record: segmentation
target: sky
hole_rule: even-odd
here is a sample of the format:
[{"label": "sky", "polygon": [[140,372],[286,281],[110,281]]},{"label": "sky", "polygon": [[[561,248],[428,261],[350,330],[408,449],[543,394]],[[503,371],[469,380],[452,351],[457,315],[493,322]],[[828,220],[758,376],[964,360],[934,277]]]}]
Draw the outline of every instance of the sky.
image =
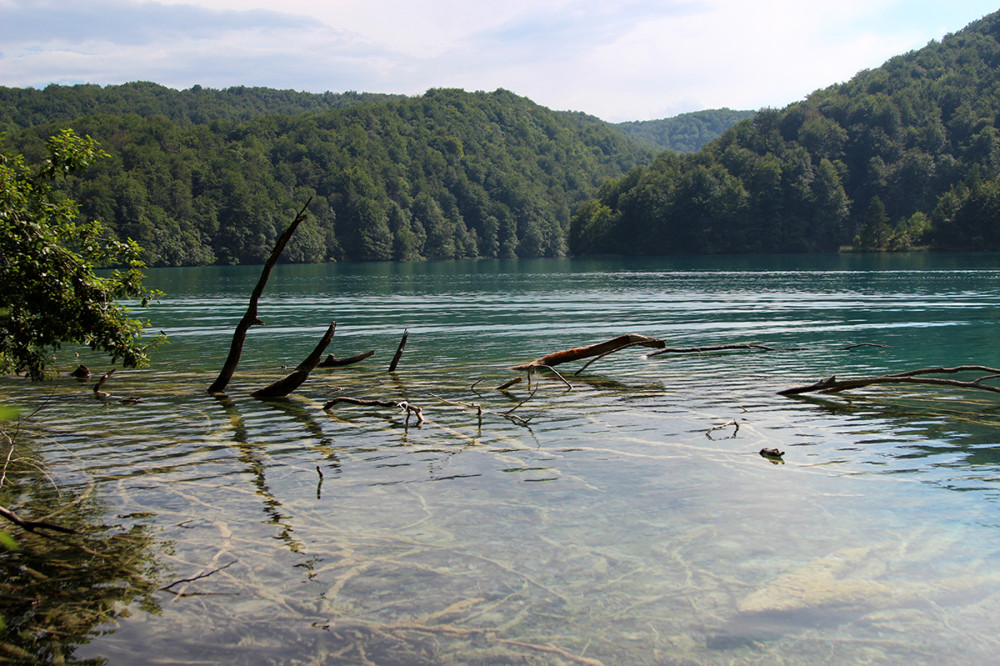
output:
[{"label": "sky", "polygon": [[314,92],[360,91],[419,95],[431,88],[459,88],[471,91],[503,88],[555,110],[581,111],[611,122],[664,118],[687,112],[726,107],[736,109],[780,108],[820,88],[845,81],[862,69],[877,67],[893,56],[917,49],[1000,9],[999,0],[475,0],[0,0],[0,86],[40,88],[50,84],[153,82],[174,88],[256,86]]}]

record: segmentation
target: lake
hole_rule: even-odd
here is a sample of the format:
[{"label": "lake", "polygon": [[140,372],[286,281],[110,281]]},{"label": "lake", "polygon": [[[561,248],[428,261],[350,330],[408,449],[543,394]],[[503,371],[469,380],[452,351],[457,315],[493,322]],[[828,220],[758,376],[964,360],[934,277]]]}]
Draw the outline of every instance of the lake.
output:
[{"label": "lake", "polygon": [[[574,259],[278,266],[268,285],[227,396],[208,396],[261,268],[150,269],[148,284],[166,293],[144,315],[169,337],[146,370],[117,370],[97,397],[92,389],[108,360],[80,351],[95,375],[84,383],[67,376],[41,385],[10,377],[0,380],[0,395],[32,414],[13,434],[0,503],[23,516],[71,527],[81,534],[40,536],[4,527],[22,546],[21,555],[0,555],[6,573],[0,610],[8,625],[0,655],[72,663],[474,664],[987,663],[1000,657],[1000,394],[943,386],[891,385],[789,398],[777,392],[835,375],[844,379],[937,366],[1000,365],[1000,255],[917,254],[578,260]],[[584,362],[561,365],[501,391],[497,387],[518,375],[509,366],[628,333],[659,337],[673,348],[756,343],[772,348],[646,355],[642,346],[617,351],[575,374]],[[343,358],[374,349],[376,354],[352,366],[318,369],[286,400],[260,401],[249,394],[281,377],[308,355],[332,321],[337,332],[327,352]],[[422,408],[424,423],[398,408],[327,403],[337,397],[404,402]],[[386,372],[404,330],[409,338],[396,372]],[[785,452],[780,459],[762,457],[763,447]]]}]

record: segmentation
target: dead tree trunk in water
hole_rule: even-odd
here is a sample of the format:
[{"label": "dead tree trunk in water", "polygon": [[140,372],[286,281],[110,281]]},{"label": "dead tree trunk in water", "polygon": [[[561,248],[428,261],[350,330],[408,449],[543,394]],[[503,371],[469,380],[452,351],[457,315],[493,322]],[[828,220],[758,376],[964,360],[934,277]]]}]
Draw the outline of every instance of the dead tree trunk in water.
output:
[{"label": "dead tree trunk in water", "polygon": [[633,346],[639,346],[659,348],[665,347],[665,342],[660,339],[637,334],[627,334],[596,344],[553,353],[527,363],[512,366],[511,370],[530,370],[593,357],[601,357],[622,349]]},{"label": "dead tree trunk in water", "polygon": [[353,356],[344,358],[336,358],[332,353],[324,360],[316,367],[341,367],[357,363],[375,354],[375,350],[369,350],[369,351]]},{"label": "dead tree trunk in water", "polygon": [[257,316],[258,310],[258,302],[269,278],[270,273],[276,263],[278,258],[299,224],[307,218],[305,211],[311,201],[311,197],[299,212],[286,230],[278,239],[262,270],[261,276],[251,296],[247,311],[235,329],[228,357],[218,377],[208,389],[208,393],[218,393],[223,392],[232,378],[239,363],[248,330],[254,325],[263,324]]},{"label": "dead tree trunk in water", "polygon": [[404,330],[401,340],[388,369],[389,373],[395,372],[397,366],[400,360],[406,345],[408,337],[408,330]]},{"label": "dead tree trunk in water", "polygon": [[311,354],[291,373],[282,379],[252,393],[251,397],[266,399],[272,398],[285,397],[301,385],[309,376],[312,371],[317,365],[322,355],[332,339],[336,326],[336,322],[332,322],[326,332]]},{"label": "dead tree trunk in water", "polygon": [[[812,393],[830,394],[873,385],[890,384],[921,384],[982,390],[1000,394],[1000,387],[983,383],[988,380],[1000,379],[1000,369],[983,366],[967,366],[926,368],[874,377],[840,380],[833,376],[810,385],[790,388],[777,392],[781,395],[791,396]],[[967,373],[972,372],[987,374],[970,381],[925,376],[927,375]]]}]

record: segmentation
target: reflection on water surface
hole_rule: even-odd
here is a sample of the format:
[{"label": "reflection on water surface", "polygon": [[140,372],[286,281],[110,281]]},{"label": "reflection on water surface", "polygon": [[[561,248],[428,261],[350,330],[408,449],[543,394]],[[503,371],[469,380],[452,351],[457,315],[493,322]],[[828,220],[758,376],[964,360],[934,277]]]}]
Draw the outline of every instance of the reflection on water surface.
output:
[{"label": "reflection on water surface", "polygon": [[[142,397],[138,404],[96,401],[89,387],[64,378],[45,388],[5,379],[3,392],[24,405],[46,400],[42,411],[22,428],[0,503],[37,517],[94,484],[90,518],[74,525],[94,538],[139,530],[137,578],[106,571],[77,579],[76,589],[120,589],[115,612],[93,627],[62,624],[61,633],[14,635],[18,608],[9,608],[5,643],[47,657],[52,635],[78,660],[258,663],[796,663],[988,661],[1000,652],[992,629],[1000,601],[997,567],[998,403],[993,396],[906,387],[874,388],[836,397],[782,398],[776,391],[833,374],[846,377],[936,365],[1000,364],[994,324],[1000,311],[1000,261],[990,256],[967,258],[921,256],[446,263],[442,264],[278,267],[260,304],[265,327],[254,328],[227,398],[206,395],[258,274],[254,268],[152,271],[151,282],[168,294],[148,315],[171,337],[149,371],[117,372],[106,387],[113,395]],[[629,332],[660,336],[679,347],[755,341],[781,348],[774,352],[727,352],[643,358],[641,348],[609,355],[566,383],[547,375],[499,392],[512,364]],[[343,357],[374,348],[377,354],[355,367],[319,370],[289,399],[263,403],[248,396],[299,363],[332,320],[339,322],[330,352]],[[407,400],[422,407],[428,421],[419,427],[396,410],[325,404],[333,396]],[[411,334],[397,373],[384,372],[404,328]],[[785,451],[784,464],[774,464],[757,453],[766,446]],[[854,342],[877,342],[890,348],[839,349]],[[3,566],[23,566],[22,555],[3,554]],[[59,488],[60,497],[33,498],[39,488]]]}]

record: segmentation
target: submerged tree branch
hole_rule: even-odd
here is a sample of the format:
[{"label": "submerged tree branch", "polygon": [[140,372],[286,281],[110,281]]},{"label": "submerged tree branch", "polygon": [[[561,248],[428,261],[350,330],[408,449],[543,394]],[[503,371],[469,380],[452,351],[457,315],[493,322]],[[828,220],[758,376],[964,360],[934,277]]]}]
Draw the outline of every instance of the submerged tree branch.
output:
[{"label": "submerged tree branch", "polygon": [[0,505],[0,517],[4,517],[11,522],[29,531],[33,531],[37,529],[46,529],[62,533],[71,534],[78,534],[75,530],[61,526],[41,521],[33,521],[20,518],[12,511]]},{"label": "submerged tree branch", "polygon": [[329,401],[323,406],[323,410],[327,411],[337,404],[342,403],[364,406],[394,407],[407,411],[407,423],[411,414],[416,416],[418,425],[423,423],[424,419],[421,407],[413,405],[406,401],[362,399],[347,397],[338,397]]},{"label": "submerged tree branch", "polygon": [[778,349],[757,343],[735,343],[730,344],[707,346],[702,346],[683,348],[665,348],[645,354],[646,358],[658,355],[672,353],[676,354],[687,353],[698,353],[729,350],[750,350],[773,351]]},{"label": "submerged tree branch", "polygon": [[[1000,394],[1000,387],[984,383],[985,381],[1000,378],[1000,369],[992,368],[985,366],[971,365],[966,366],[926,368],[872,377],[838,380],[835,375],[809,385],[790,388],[777,392],[781,395],[791,396],[814,392],[828,394],[879,384],[921,384],[982,390]],[[966,373],[977,372],[986,374],[972,381],[925,376],[925,375]]]}]

